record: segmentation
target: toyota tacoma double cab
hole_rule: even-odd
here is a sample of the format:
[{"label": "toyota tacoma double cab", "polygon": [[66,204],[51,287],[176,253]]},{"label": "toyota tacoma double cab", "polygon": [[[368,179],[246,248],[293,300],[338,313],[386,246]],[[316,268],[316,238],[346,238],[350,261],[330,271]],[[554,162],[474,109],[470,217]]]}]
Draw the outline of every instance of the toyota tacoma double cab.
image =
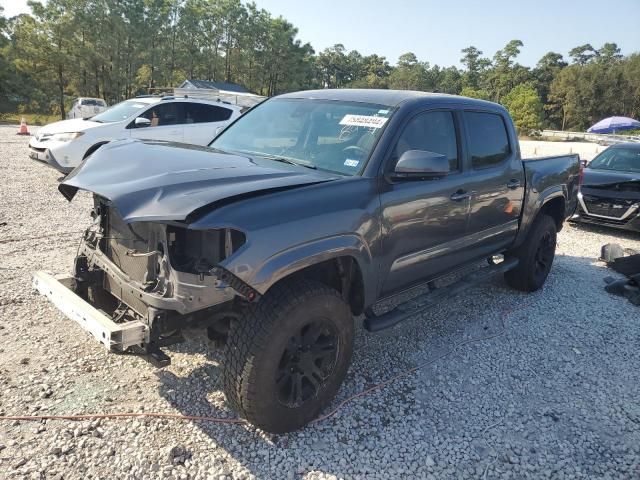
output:
[{"label": "toyota tacoma double cab", "polygon": [[[111,351],[136,350],[163,366],[170,360],[163,347],[182,339],[181,330],[199,322],[226,352],[222,372],[225,396],[241,417],[267,431],[279,433],[299,429],[318,416],[338,392],[350,364],[354,341],[354,318],[364,318],[364,328],[373,332],[393,326],[412,315],[406,304],[380,314],[379,302],[420,284],[426,299],[440,299],[491,274],[502,273],[507,284],[521,291],[535,291],[543,285],[554,260],[557,233],[576,209],[580,178],[580,161],[576,154],[522,161],[515,128],[506,110],[498,104],[463,97],[407,91],[367,90],[321,90],[286,94],[265,101],[235,121],[207,147],[130,139],[112,142],[93,153],[58,186],[61,193],[70,201],[79,189],[93,193],[94,205],[70,276],[63,278],[36,271],[33,285]],[[435,280],[464,268],[473,271],[448,287],[434,288]]]}]

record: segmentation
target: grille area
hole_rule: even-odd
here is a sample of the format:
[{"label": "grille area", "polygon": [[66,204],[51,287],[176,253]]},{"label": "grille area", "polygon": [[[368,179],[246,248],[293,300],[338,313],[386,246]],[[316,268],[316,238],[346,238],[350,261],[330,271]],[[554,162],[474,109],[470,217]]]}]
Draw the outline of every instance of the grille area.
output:
[{"label": "grille area", "polygon": [[157,258],[156,254],[144,256],[144,254],[155,251],[157,244],[154,240],[155,235],[152,234],[150,224],[145,222],[126,224],[114,209],[108,209],[106,217],[106,239],[104,243],[104,253],[121,271],[136,281],[142,284],[155,278]]},{"label": "grille area", "polygon": [[629,200],[621,200],[602,198],[591,196],[584,196],[584,202],[589,214],[598,215],[619,219],[626,213],[629,208],[633,205],[633,201]]}]

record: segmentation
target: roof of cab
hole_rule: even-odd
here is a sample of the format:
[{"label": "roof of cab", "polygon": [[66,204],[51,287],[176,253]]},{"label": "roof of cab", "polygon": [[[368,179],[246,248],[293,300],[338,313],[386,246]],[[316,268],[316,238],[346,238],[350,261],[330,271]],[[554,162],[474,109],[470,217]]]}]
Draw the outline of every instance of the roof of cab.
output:
[{"label": "roof of cab", "polygon": [[482,100],[459,96],[440,93],[431,93],[418,91],[404,90],[366,89],[321,89],[295,92],[279,95],[278,98],[318,99],[325,100],[350,101],[383,105],[391,107],[396,107],[405,102],[414,101],[433,103],[459,103],[472,106],[475,105],[479,107],[504,108],[495,103]]}]

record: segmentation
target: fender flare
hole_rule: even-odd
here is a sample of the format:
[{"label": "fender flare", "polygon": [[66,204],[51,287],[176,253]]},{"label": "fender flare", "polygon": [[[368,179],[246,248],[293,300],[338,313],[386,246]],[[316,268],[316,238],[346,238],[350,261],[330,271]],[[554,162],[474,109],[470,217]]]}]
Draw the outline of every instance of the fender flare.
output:
[{"label": "fender flare", "polygon": [[369,304],[376,296],[377,278],[376,271],[371,252],[366,242],[359,236],[355,234],[346,234],[326,237],[291,247],[272,256],[260,265],[247,283],[256,289],[259,293],[264,294],[277,282],[290,275],[307,267],[329,260],[344,256],[353,257],[361,271],[364,290],[365,306]]},{"label": "fender flare", "polygon": [[567,194],[566,185],[562,184],[560,185],[550,186],[538,195],[538,200],[537,205],[536,212],[539,212],[545,204],[554,199],[560,197],[566,202]]},{"label": "fender flare", "polygon": [[531,225],[545,204],[556,198],[562,198],[566,203],[567,194],[566,185],[562,184],[560,185],[552,185],[540,192],[531,192],[536,195],[534,199],[529,199],[526,203],[522,213],[522,219],[517,237],[512,247],[517,247],[525,240]]}]

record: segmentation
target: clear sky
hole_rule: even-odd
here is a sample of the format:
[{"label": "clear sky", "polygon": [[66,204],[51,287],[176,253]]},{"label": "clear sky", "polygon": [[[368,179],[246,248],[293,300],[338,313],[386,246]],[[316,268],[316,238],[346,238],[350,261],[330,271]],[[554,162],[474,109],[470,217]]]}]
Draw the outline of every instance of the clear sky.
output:
[{"label": "clear sky", "polygon": [[590,42],[596,49],[606,42],[616,42],[625,54],[640,50],[640,0],[394,0],[255,0],[256,4],[276,16],[281,15],[298,27],[301,40],[310,42],[317,52],[336,43],[343,43],[348,50],[355,49],[364,54],[378,53],[394,64],[400,54],[410,51],[414,52],[420,60],[441,65],[459,65],[460,50],[472,44],[490,57],[512,39],[520,39],[525,43],[518,61],[532,67],[544,53],[553,50],[566,55],[571,48]]},{"label": "clear sky", "polygon": [[[567,55],[572,47],[590,42],[596,49],[606,42],[616,42],[624,54],[640,50],[640,0],[394,0],[254,0],[258,6],[269,11],[275,16],[282,16],[295,25],[303,42],[310,42],[317,52],[337,43],[343,43],[348,50],[355,49],[364,55],[374,53],[385,56],[393,65],[402,53],[413,51],[421,60],[440,65],[459,65],[460,50],[472,44],[491,57],[511,39],[520,39],[525,43],[518,61],[532,67],[542,55],[551,50]],[[7,17],[27,11],[26,0],[0,0]]]}]

